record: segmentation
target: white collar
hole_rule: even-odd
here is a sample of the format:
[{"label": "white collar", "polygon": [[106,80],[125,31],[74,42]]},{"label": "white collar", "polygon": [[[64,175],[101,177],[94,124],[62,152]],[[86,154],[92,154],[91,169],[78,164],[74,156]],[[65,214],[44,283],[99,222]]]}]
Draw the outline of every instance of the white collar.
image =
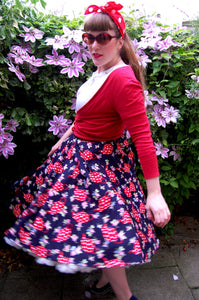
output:
[{"label": "white collar", "polygon": [[121,64],[115,65],[114,66],[109,68],[109,69],[102,71],[101,72],[95,71],[92,76],[94,78],[99,78],[105,76],[103,75],[108,75],[110,73],[114,70],[121,67],[125,66],[127,65],[123,63],[119,63]]}]

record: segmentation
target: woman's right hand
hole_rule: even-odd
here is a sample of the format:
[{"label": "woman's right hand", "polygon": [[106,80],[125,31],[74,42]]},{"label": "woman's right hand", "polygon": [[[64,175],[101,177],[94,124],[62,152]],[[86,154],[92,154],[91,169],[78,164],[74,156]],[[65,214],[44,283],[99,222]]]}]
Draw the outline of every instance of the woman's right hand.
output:
[{"label": "woman's right hand", "polygon": [[62,143],[58,141],[51,149],[49,153],[48,152],[48,156],[51,156],[59,147]]},{"label": "woman's right hand", "polygon": [[74,122],[65,133],[55,145],[53,146],[48,154],[48,156],[52,155],[61,145],[73,132],[73,129],[72,129],[74,125]]}]

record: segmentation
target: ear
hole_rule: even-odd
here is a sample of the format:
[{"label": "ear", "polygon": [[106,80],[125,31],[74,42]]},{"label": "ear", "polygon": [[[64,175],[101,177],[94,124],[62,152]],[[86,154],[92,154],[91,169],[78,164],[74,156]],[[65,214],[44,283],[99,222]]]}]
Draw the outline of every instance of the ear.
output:
[{"label": "ear", "polygon": [[118,40],[118,46],[119,50],[123,47],[124,41],[122,37],[121,36]]}]

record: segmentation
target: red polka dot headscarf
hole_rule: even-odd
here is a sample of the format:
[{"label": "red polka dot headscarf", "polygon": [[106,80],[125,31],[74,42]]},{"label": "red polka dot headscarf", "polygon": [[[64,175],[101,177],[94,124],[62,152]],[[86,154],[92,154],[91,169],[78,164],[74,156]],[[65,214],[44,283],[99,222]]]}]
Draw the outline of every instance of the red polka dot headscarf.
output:
[{"label": "red polka dot headscarf", "polygon": [[122,9],[124,7],[120,4],[117,4],[113,1],[109,1],[111,2],[107,2],[104,6],[91,5],[86,9],[85,14],[85,15],[93,13],[95,14],[100,12],[107,13],[112,19],[117,26],[121,34],[123,39],[124,39],[125,29],[125,24],[124,20],[122,16],[118,11]]}]

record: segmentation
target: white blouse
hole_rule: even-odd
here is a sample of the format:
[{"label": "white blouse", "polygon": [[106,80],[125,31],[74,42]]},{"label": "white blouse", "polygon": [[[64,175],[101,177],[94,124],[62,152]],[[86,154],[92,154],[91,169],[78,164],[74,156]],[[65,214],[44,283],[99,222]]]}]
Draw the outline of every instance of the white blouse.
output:
[{"label": "white blouse", "polygon": [[118,68],[125,66],[125,64],[123,63],[114,66],[106,70],[99,73],[97,72],[99,71],[94,72],[90,78],[79,88],[77,92],[76,107],[76,112],[88,102],[94,95],[103,84],[112,71]]}]

